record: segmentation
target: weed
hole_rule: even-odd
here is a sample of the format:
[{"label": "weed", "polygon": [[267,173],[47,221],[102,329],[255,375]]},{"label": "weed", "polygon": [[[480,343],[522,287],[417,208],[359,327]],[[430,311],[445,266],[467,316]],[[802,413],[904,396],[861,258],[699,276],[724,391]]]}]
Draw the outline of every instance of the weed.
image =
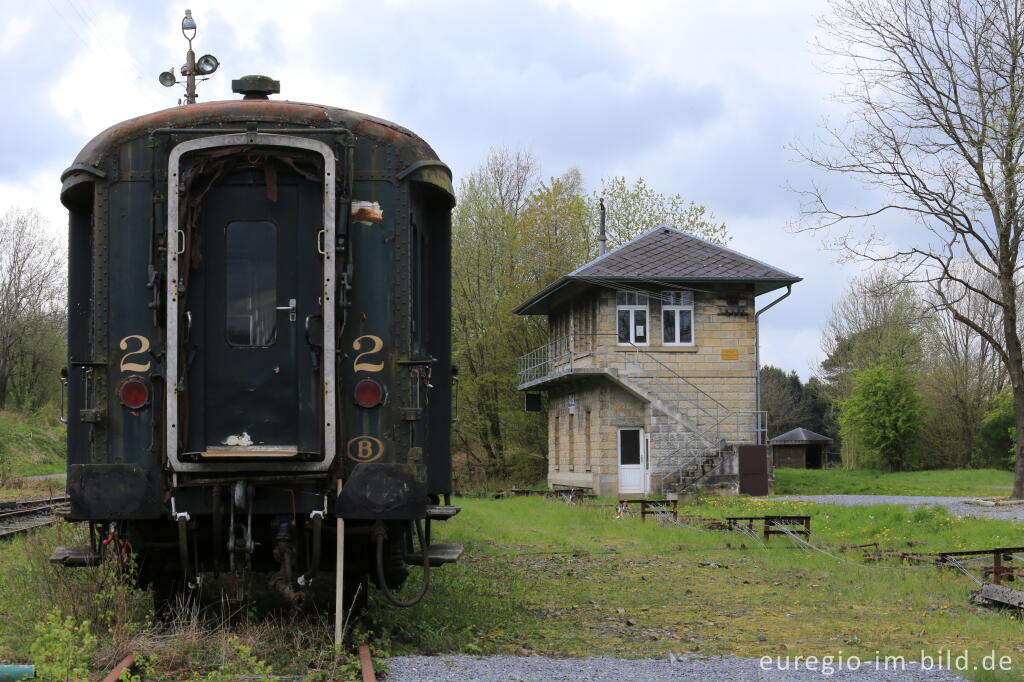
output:
[{"label": "weed", "polygon": [[44,680],[87,680],[97,641],[90,631],[90,624],[88,620],[78,623],[69,616],[62,617],[59,611],[54,610],[47,613],[44,619],[34,627],[35,638],[29,650],[32,659],[35,663],[37,675]]}]

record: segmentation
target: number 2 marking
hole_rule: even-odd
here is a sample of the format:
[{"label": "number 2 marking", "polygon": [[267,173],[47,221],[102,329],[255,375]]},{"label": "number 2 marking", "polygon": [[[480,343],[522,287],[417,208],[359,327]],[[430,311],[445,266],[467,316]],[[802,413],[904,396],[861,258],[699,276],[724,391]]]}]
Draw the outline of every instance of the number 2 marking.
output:
[{"label": "number 2 marking", "polygon": [[123,372],[145,372],[150,370],[151,362],[147,360],[145,363],[131,362],[127,362],[131,356],[144,354],[150,350],[150,341],[145,336],[137,335],[131,335],[123,338],[119,343],[120,349],[124,351],[128,350],[130,340],[136,340],[139,345],[139,349],[125,353],[120,362],[120,370]]},{"label": "number 2 marking", "polygon": [[364,339],[368,340],[371,344],[371,348],[358,354],[355,359],[353,370],[356,372],[362,371],[371,372],[377,372],[382,371],[384,367],[384,363],[360,362],[361,358],[378,353],[383,349],[383,342],[380,337],[372,335],[364,335],[355,339],[353,343],[353,349],[358,351],[362,349]]}]

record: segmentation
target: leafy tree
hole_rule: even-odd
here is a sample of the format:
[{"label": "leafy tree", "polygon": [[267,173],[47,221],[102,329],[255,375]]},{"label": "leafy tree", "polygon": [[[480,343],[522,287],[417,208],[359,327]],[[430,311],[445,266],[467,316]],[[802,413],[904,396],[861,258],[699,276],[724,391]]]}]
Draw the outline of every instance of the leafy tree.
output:
[{"label": "leafy tree", "polygon": [[804,387],[795,371],[787,375],[783,370],[771,365],[766,365],[760,368],[760,379],[761,407],[768,413],[769,439],[798,427],[810,428],[808,424],[812,414],[804,397]]},{"label": "leafy tree", "polygon": [[989,409],[982,418],[978,434],[978,446],[979,452],[978,465],[996,468],[1012,468],[1016,449],[1016,434],[1014,416],[1014,407],[1012,391],[1007,386],[997,394]]},{"label": "leafy tree", "polygon": [[922,409],[913,378],[906,369],[880,362],[854,376],[852,393],[842,404],[840,422],[843,439],[861,450],[865,456],[862,464],[874,467],[883,467],[895,471],[913,468],[922,422]]},{"label": "leafy tree", "polygon": [[[840,419],[839,407],[850,397],[856,376],[869,367],[881,363],[913,373],[921,366],[923,355],[922,337],[926,316],[920,298],[912,287],[904,283],[891,271],[875,270],[852,280],[846,293],[833,307],[832,313],[822,333],[822,347],[827,356],[819,368],[818,397],[828,402],[830,414],[822,420],[836,425]],[[844,465],[851,468],[862,466],[860,459],[865,456],[853,443],[842,437],[841,446]]]},{"label": "leafy tree", "polygon": [[600,191],[593,194],[590,201],[591,223],[596,229],[599,224],[599,201],[603,196],[606,210],[606,228],[609,248],[614,248],[638,236],[649,229],[662,225],[672,225],[697,236],[722,245],[728,245],[729,237],[725,224],[718,221],[705,207],[694,202],[685,200],[680,194],[666,195],[651,189],[641,177],[629,184],[623,176],[602,179]]}]

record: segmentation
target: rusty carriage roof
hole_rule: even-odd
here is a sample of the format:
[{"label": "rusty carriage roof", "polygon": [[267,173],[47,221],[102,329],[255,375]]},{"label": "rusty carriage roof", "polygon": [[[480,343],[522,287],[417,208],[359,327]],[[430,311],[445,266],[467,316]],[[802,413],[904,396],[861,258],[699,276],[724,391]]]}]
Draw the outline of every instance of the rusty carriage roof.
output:
[{"label": "rusty carriage roof", "polygon": [[440,160],[430,145],[410,130],[389,121],[361,113],[330,106],[281,100],[226,100],[176,107],[143,115],[115,124],[97,135],[82,149],[71,166],[61,175],[62,197],[69,188],[68,181],[81,174],[104,178],[102,166],[108,157],[124,145],[163,129],[218,127],[233,123],[272,124],[276,127],[345,128],[358,138],[366,138],[394,148],[397,152],[399,163],[408,166],[425,161],[435,168],[442,169],[448,180],[441,187],[454,198],[451,182],[451,171]]}]

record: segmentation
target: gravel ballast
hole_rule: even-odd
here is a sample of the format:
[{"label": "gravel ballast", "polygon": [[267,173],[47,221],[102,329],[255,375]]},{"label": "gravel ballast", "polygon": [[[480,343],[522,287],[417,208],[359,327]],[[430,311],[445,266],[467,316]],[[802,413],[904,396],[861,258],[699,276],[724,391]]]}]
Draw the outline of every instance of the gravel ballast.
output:
[{"label": "gravel ballast", "polygon": [[888,495],[861,495],[837,494],[835,495],[814,495],[784,496],[769,498],[774,501],[801,501],[846,506],[901,505],[913,508],[939,505],[947,508],[950,514],[959,517],[970,517],[986,519],[1024,521],[1024,506],[1004,506],[988,507],[968,503],[976,498],[969,497],[908,496]]},{"label": "gravel ballast", "polygon": [[527,682],[582,681],[620,682],[626,680],[659,682],[695,680],[710,682],[767,681],[854,680],[858,682],[922,680],[957,681],[965,679],[949,670],[923,670],[915,663],[907,663],[905,668],[876,669],[874,660],[865,661],[858,670],[839,669],[837,662],[833,662],[833,673],[824,674],[820,660],[815,662],[814,670],[775,669],[775,658],[765,671],[760,659],[735,657],[702,658],[686,655],[674,659],[624,659],[605,657],[577,659],[556,659],[536,656],[526,657],[503,656],[477,657],[462,655],[396,657],[389,660],[388,682],[440,682],[470,680],[477,682],[505,682],[516,680]]}]

